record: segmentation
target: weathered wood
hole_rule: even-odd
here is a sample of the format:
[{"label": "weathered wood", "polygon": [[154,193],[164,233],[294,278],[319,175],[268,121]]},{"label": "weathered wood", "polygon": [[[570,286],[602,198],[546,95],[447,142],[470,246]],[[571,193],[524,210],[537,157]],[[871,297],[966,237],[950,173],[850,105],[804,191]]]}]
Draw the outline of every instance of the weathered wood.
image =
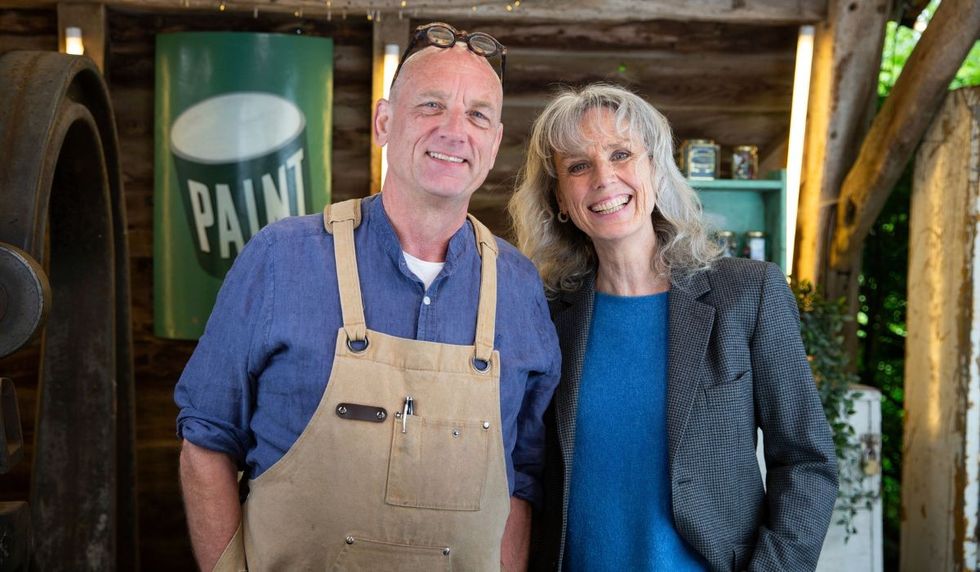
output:
[{"label": "weathered wood", "polygon": [[908,282],[908,310],[905,361],[905,416],[902,491],[901,569],[905,571],[934,570],[976,570],[980,564],[978,557],[978,436],[980,432],[980,334],[976,329],[980,314],[980,190],[980,87],[952,91],[926,134],[917,154],[911,201]]},{"label": "weathered wood", "polygon": [[803,168],[799,202],[793,278],[820,284],[833,230],[833,217],[841,181],[854,160],[860,140],[867,128],[870,107],[874,102],[884,34],[890,0],[855,2],[851,0],[830,0],[828,19],[816,28]]},{"label": "weathered wood", "polygon": [[523,19],[517,24],[512,20],[462,19],[451,20],[453,25],[466,30],[478,30],[492,35],[508,47],[510,57],[512,48],[532,46],[537,49],[559,50],[577,52],[610,51],[664,51],[679,54],[711,53],[719,56],[729,54],[789,53],[791,58],[796,39],[797,25],[761,25],[683,20],[663,20],[612,22],[589,20],[585,25],[578,21],[554,22],[536,22]]},{"label": "weathered wood", "polygon": [[373,132],[373,124],[375,108],[375,102],[385,97],[385,92],[390,86],[385,86],[384,69],[385,52],[387,44],[398,46],[397,57],[406,49],[409,39],[410,28],[408,19],[390,17],[374,18],[372,46],[373,59],[372,64],[372,93],[368,102],[369,112],[372,119],[372,133],[370,167],[370,176],[371,180],[370,193],[375,194],[381,191],[382,182],[382,161],[385,151],[374,141]]},{"label": "weathered wood", "polygon": [[[238,11],[251,13],[256,6],[264,11],[286,13],[300,12],[315,17],[355,15],[361,17],[369,12],[381,12],[395,15],[409,13],[412,17],[428,19],[495,19],[520,16],[522,20],[581,22],[614,22],[661,19],[700,21],[783,24],[815,23],[825,18],[827,0],[707,0],[661,0],[655,1],[615,0],[551,0],[547,2],[529,1],[514,9],[512,3],[499,0],[412,0],[406,8],[400,0],[291,0],[243,1],[229,0],[224,3],[226,11]],[[215,10],[217,3],[212,0],[110,0],[107,5],[134,8],[147,11],[179,10],[189,8]],[[28,7],[50,4],[56,0],[1,0],[3,6]]]},{"label": "weathered wood", "polygon": [[57,17],[55,8],[53,7],[46,9],[22,10],[10,10],[0,9],[0,54],[15,50],[56,50],[58,45]]},{"label": "weathered wood", "polygon": [[836,271],[846,270],[860,251],[861,244],[878,216],[897,180],[943,99],[950,82],[980,33],[980,3],[973,0],[945,0],[939,7],[908,60],[891,94],[874,120],[856,161],[844,180],[837,211],[837,224],[829,266]]},{"label": "weathered wood", "polygon": [[65,52],[65,31],[67,27],[72,26],[80,28],[82,32],[82,40],[84,48],[84,55],[93,60],[100,71],[105,73],[106,31],[106,15],[105,4],[92,2],[81,3],[77,2],[70,3],[60,2],[57,6],[58,19],[59,51]]}]

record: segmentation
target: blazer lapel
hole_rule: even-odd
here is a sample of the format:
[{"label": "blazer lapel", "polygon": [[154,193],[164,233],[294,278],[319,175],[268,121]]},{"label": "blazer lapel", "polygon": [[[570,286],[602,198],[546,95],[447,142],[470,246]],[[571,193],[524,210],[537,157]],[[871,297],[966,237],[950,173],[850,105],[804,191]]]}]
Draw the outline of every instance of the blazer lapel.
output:
[{"label": "blazer lapel", "polygon": [[705,353],[713,326],[715,311],[713,307],[697,300],[711,289],[706,272],[699,272],[689,280],[675,280],[669,294],[668,373],[668,396],[667,410],[668,452],[671,468],[675,455],[685,431],[693,403],[700,385],[699,381]]},{"label": "blazer lapel", "polygon": [[594,274],[590,274],[577,291],[561,295],[560,302],[564,307],[557,310],[554,315],[555,326],[559,334],[559,341],[562,354],[562,382],[557,389],[555,398],[558,435],[566,471],[566,475],[570,474],[575,438],[578,394],[593,311],[594,293]]}]

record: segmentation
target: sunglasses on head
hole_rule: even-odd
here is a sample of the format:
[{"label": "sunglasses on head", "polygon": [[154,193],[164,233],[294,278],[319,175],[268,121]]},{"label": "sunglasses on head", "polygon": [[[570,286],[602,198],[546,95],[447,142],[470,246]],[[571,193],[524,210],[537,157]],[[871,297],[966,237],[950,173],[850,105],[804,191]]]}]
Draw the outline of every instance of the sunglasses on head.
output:
[{"label": "sunglasses on head", "polygon": [[497,40],[488,34],[480,32],[470,33],[459,31],[450,25],[442,22],[436,22],[417,27],[397,66],[392,82],[393,83],[403,65],[410,55],[427,47],[432,46],[445,49],[453,47],[459,40],[465,43],[470,51],[487,59],[503,84],[506,52],[506,48]]}]

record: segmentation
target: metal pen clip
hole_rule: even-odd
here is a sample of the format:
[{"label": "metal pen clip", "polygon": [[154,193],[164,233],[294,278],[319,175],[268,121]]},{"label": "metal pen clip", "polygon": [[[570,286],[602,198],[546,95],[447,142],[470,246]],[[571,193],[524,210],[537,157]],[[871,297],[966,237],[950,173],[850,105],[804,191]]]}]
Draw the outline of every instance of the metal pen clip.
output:
[{"label": "metal pen clip", "polygon": [[402,418],[403,427],[402,428],[402,432],[403,434],[407,432],[407,417],[410,415],[414,415],[414,400],[410,395],[405,398],[403,407]]}]

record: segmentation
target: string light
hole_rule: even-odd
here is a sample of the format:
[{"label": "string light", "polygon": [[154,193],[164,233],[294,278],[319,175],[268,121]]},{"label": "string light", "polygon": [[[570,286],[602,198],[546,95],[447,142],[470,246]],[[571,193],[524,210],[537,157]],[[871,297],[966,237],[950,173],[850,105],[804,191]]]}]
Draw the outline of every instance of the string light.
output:
[{"label": "string light", "polygon": [[511,12],[513,10],[513,6],[509,4],[506,6],[506,10],[509,12]]},{"label": "string light", "polygon": [[401,0],[400,5],[403,9],[404,8],[407,6],[407,0]]},{"label": "string light", "polygon": [[225,3],[222,1],[221,3],[220,1],[218,8],[221,12],[225,11],[226,7]]}]

